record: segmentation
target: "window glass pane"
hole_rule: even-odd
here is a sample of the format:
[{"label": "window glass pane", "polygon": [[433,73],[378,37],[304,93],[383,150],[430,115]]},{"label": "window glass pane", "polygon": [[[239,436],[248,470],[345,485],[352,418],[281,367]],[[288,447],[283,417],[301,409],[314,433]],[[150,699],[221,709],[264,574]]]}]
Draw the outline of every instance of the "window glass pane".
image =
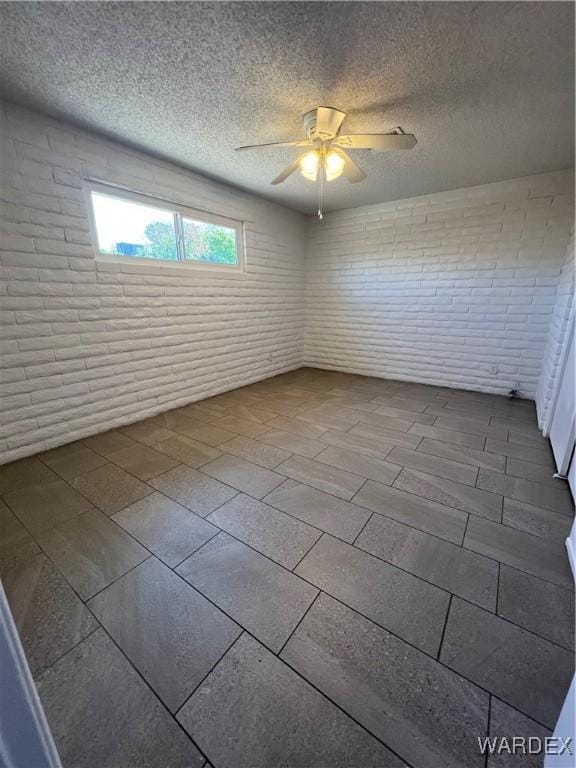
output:
[{"label": "window glass pane", "polygon": [[219,264],[237,264],[236,229],[219,225],[197,221],[182,217],[185,258],[189,260]]},{"label": "window glass pane", "polygon": [[100,252],[125,256],[142,257],[173,261],[178,261],[174,220],[172,212],[145,205],[92,192],[91,194]]}]

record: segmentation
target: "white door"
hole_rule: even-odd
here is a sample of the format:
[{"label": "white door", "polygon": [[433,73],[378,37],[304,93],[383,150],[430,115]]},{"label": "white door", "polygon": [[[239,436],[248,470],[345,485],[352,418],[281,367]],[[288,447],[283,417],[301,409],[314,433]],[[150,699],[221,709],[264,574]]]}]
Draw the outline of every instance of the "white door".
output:
[{"label": "white door", "polygon": [[1,582],[0,583],[0,662],[2,682],[0,688],[0,765],[10,768],[62,768],[61,763],[32,678],[8,604]]},{"label": "white door", "polygon": [[570,329],[557,398],[549,436],[555,458],[558,474],[562,476],[567,476],[576,437],[575,392],[575,349],[574,327],[573,323]]}]

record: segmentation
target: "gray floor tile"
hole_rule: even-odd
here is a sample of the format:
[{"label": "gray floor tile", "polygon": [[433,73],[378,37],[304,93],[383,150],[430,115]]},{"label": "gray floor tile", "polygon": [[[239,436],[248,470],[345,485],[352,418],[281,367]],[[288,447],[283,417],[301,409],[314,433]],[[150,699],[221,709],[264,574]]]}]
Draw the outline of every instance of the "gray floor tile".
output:
[{"label": "gray floor tile", "polygon": [[355,546],[432,583],[488,610],[495,611],[498,579],[498,565],[495,561],[391,519],[375,514],[370,520],[356,541]]},{"label": "gray floor tile", "polygon": [[114,464],[108,464],[81,475],[70,481],[71,485],[104,513],[110,515],[151,493],[152,489],[147,485]]},{"label": "gray floor tile", "polygon": [[279,650],[316,596],[317,590],[296,576],[239,541],[222,532],[180,565],[177,570],[187,581],[275,652]]},{"label": "gray floor tile", "polygon": [[217,526],[288,569],[293,569],[319,537],[322,532],[266,504],[243,494],[238,494],[235,498],[223,505],[209,516],[208,520]]},{"label": "gray floor tile", "polygon": [[[447,418],[452,419],[461,420],[464,425],[481,430],[489,428],[491,411],[488,412],[484,409],[479,413],[468,406],[464,406],[457,408],[449,408],[439,403],[433,403],[428,405],[426,412],[434,415],[440,419]],[[461,431],[470,431],[462,428]]]},{"label": "gray floor tile", "polygon": [[178,465],[178,461],[150,447],[143,444],[136,444],[112,453],[108,455],[109,460],[142,480],[148,480]]},{"label": "gray floor tile", "polygon": [[401,467],[373,457],[353,452],[333,446],[329,446],[316,457],[317,461],[330,465],[339,469],[347,471],[364,478],[375,480],[384,484],[391,484],[400,472]]},{"label": "gray floor tile", "polygon": [[282,449],[268,445],[260,441],[249,438],[239,436],[221,445],[221,450],[229,453],[266,468],[273,469],[283,462],[290,458],[291,453]]},{"label": "gray floor tile", "polygon": [[573,662],[571,654],[565,650],[477,607],[455,597],[452,602],[440,657],[442,662],[464,676],[548,727],[554,727],[573,674]]},{"label": "gray floor tile", "polygon": [[561,542],[568,536],[573,522],[571,518],[566,515],[555,512],[512,499],[504,498],[503,523],[536,536]]},{"label": "gray floor tile", "polygon": [[18,564],[2,572],[2,581],[14,620],[18,630],[32,674],[35,675],[51,665],[81,640],[97,628],[98,624],[80,600],[44,554],[37,553],[21,560]]},{"label": "gray floor tile", "polygon": [[238,435],[236,433],[215,424],[202,425],[186,430],[186,435],[201,443],[212,447],[216,447]]},{"label": "gray floor tile", "polygon": [[5,503],[0,498],[0,577],[3,572],[40,551],[39,547],[22,524]]},{"label": "gray floor tile", "polygon": [[43,674],[37,682],[41,700],[54,737],[59,754],[65,768],[155,768],[160,765],[175,768],[202,768],[204,761],[203,756],[177,725],[120,651],[101,629],[91,635]]},{"label": "gray floor tile", "polygon": [[188,509],[203,517],[214,511],[219,506],[234,497],[237,493],[236,489],[222,483],[190,467],[182,465],[154,478],[149,482],[152,486]]},{"label": "gray floor tile", "polygon": [[346,449],[350,451],[363,454],[384,460],[395,446],[393,442],[373,435],[356,435],[349,432],[342,432],[335,430],[328,430],[322,437],[322,441],[326,444]]},{"label": "gray floor tile", "polygon": [[266,431],[268,427],[254,421],[240,418],[233,416],[226,416],[213,422],[214,427],[230,432],[234,433],[233,436],[240,435],[247,437],[253,438],[261,434]]},{"label": "gray floor tile", "polygon": [[305,457],[313,458],[325,448],[325,444],[313,439],[278,429],[271,429],[256,438],[262,442]]},{"label": "gray floor tile", "polygon": [[500,573],[498,611],[499,615],[537,634],[574,651],[574,593],[570,590],[560,587],[502,564]]},{"label": "gray floor tile", "polygon": [[188,509],[160,493],[152,492],[149,496],[133,504],[115,515],[113,520],[170,567],[175,567],[193,552],[218,533],[218,529]]},{"label": "gray floor tile", "polygon": [[319,439],[327,430],[327,428],[319,425],[288,416],[280,416],[267,422],[268,427],[281,430],[311,439]]},{"label": "gray floor tile", "polygon": [[[155,416],[153,420],[155,424],[181,436],[186,436],[190,431],[195,429],[208,423],[216,417],[207,417],[190,416],[184,409],[175,409]],[[166,440],[171,439],[167,436]]]},{"label": "gray floor tile", "polygon": [[465,464],[434,456],[424,453],[403,448],[394,448],[387,457],[390,462],[419,471],[472,486],[475,485],[478,470]]},{"label": "gray floor tile", "polygon": [[[266,399],[266,406],[270,408],[277,413],[279,417],[285,417],[290,419],[295,418],[305,410],[305,406],[298,404],[290,403],[285,400],[271,397]],[[272,421],[272,420],[266,423],[269,425]]]},{"label": "gray floor tile", "polygon": [[198,468],[221,455],[223,453],[219,449],[205,445],[193,439],[183,435],[176,436],[178,437],[171,438],[156,445],[156,449],[193,468]]},{"label": "gray floor tile", "polygon": [[506,473],[515,477],[536,482],[546,482],[556,486],[563,484],[563,481],[554,477],[555,468],[548,463],[542,463],[536,464],[531,461],[526,461],[516,458],[508,457],[506,463]]},{"label": "gray floor tile", "polygon": [[351,434],[366,437],[374,437],[391,442],[396,446],[406,447],[415,449],[423,439],[420,436],[414,435],[406,431],[400,431],[385,427],[380,426],[371,421],[371,423],[360,423],[351,428],[349,432]]},{"label": "gray floor tile", "polygon": [[372,413],[378,407],[378,403],[373,403],[366,399],[353,398],[348,396],[341,397],[337,396],[331,396],[328,402],[334,406],[340,406],[366,414]]},{"label": "gray floor tile", "polygon": [[495,471],[504,472],[506,465],[506,457],[496,454],[474,449],[466,446],[454,446],[441,441],[433,440],[429,438],[424,438],[420,444],[417,451],[469,465],[473,467],[483,467]]},{"label": "gray floor tile", "polygon": [[5,494],[3,498],[8,505],[29,531],[35,535],[51,528],[58,524],[92,508],[92,504],[64,481],[58,480],[34,486],[30,486]]},{"label": "gray floor tile", "polygon": [[321,589],[412,644],[432,655],[437,653],[444,624],[449,601],[449,594],[342,541],[324,534],[298,566],[295,572]]},{"label": "gray floor tile", "polygon": [[461,544],[463,539],[466,526],[467,515],[461,511],[412,494],[371,481],[367,481],[358,494],[354,497],[353,502],[372,511],[397,520],[411,526],[457,544]]},{"label": "gray floor tile", "polygon": [[297,417],[298,419],[332,429],[345,431],[358,422],[360,415],[358,412],[350,411],[350,415],[346,415],[337,407],[333,408],[322,406],[317,408],[307,409]]},{"label": "gray floor tile", "polygon": [[448,443],[455,445],[465,446],[482,451],[485,440],[483,436],[447,429],[443,429],[439,427],[420,424],[414,424],[409,428],[409,433]]},{"label": "gray floor tile", "polygon": [[436,416],[432,414],[421,413],[398,407],[386,405],[381,405],[376,409],[375,414],[386,416],[391,418],[414,423],[426,424],[430,425],[434,423]]},{"label": "gray floor tile", "polygon": [[350,768],[354,766],[365,768],[401,768],[402,762],[286,665],[251,637],[243,635],[180,711],[177,718],[199,746],[219,768]]},{"label": "gray floor tile", "polygon": [[565,485],[560,485],[555,489],[548,483],[537,483],[481,469],[478,476],[477,487],[497,493],[516,500],[522,501],[570,516],[574,514],[574,505],[570,493]]},{"label": "gray floor tile", "polygon": [[[544,742],[545,738],[551,736],[551,732],[535,721],[523,715],[515,709],[491,696],[490,722],[489,739],[506,739],[511,747],[515,737],[525,738],[528,745],[530,739],[535,737]],[[500,753],[496,752],[488,757],[487,768],[528,768],[542,768],[542,754],[508,754],[505,747]],[[565,768],[570,768],[569,762]]]},{"label": "gray floor tile", "polygon": [[224,455],[204,466],[202,472],[238,490],[260,499],[283,482],[285,478],[281,475],[235,456],[224,454]]},{"label": "gray floor tile", "polygon": [[354,504],[339,499],[312,487],[298,483],[292,480],[288,480],[264,498],[265,502],[289,514],[322,530],[351,543],[358,534],[370,516],[370,512]]},{"label": "gray floor tile", "polygon": [[363,484],[365,479],[344,470],[332,467],[319,461],[298,456],[294,456],[278,466],[277,471],[285,476],[324,491],[345,500],[350,500]]},{"label": "gray floor tile", "polygon": [[89,598],[149,556],[148,552],[144,549],[118,526],[99,511],[93,510],[82,514],[40,535],[39,542],[52,561],[84,601]]},{"label": "gray floor tile", "polygon": [[506,426],[497,424],[488,425],[486,420],[481,420],[470,418],[464,416],[448,415],[448,411],[440,412],[437,408],[435,412],[437,417],[433,426],[445,429],[451,429],[456,431],[490,437],[497,439],[503,440],[507,439],[508,430]]},{"label": "gray floor tile", "polygon": [[154,557],[141,564],[89,601],[88,606],[159,697],[173,713],[178,709],[241,633],[240,628],[200,594]]},{"label": "gray floor tile", "polygon": [[226,409],[222,406],[220,406],[213,402],[214,398],[208,398],[208,399],[195,402],[177,409],[187,416],[199,420],[203,420],[205,423],[209,423],[220,416],[226,415]]},{"label": "gray floor tile", "polygon": [[230,408],[228,414],[244,420],[253,421],[257,423],[263,424],[277,416],[277,413],[268,407],[264,400],[254,398],[254,404],[236,404]]},{"label": "gray floor tile", "polygon": [[[412,420],[400,419],[385,415],[372,412],[373,413],[362,413],[359,424],[370,424],[394,432],[402,432],[409,433],[415,424]],[[372,404],[376,407],[378,405]]]},{"label": "gray floor tile", "polygon": [[507,526],[472,516],[469,521],[464,542],[464,546],[474,551],[558,585],[572,587],[573,580],[564,546],[511,528]]},{"label": "gray floor tile", "polygon": [[135,441],[117,429],[115,429],[92,436],[81,441],[83,445],[87,447],[91,450],[101,455],[106,457],[112,453],[135,444]]},{"label": "gray floor tile", "polygon": [[151,446],[176,436],[176,432],[164,426],[158,421],[153,418],[149,418],[126,427],[121,428],[122,433],[141,443]]},{"label": "gray floor tile", "polygon": [[502,515],[502,509],[503,497],[483,490],[442,478],[408,469],[403,469],[394,482],[392,486],[454,508],[500,522]]},{"label": "gray floor tile", "polygon": [[535,423],[534,425],[523,425],[519,427],[515,425],[509,428],[508,439],[510,442],[534,448],[548,449],[549,445],[548,439],[543,437]]},{"label": "gray floor tile", "polygon": [[18,461],[0,466],[0,494],[4,494],[33,485],[38,485],[57,480],[60,478],[48,467],[36,458],[26,458]]},{"label": "gray floor tile", "polygon": [[80,443],[75,443],[70,445],[66,445],[41,454],[40,457],[43,462],[58,475],[64,479],[69,480],[77,476],[103,465],[107,464],[107,459],[91,450]]},{"label": "gray floor tile", "polygon": [[296,670],[415,768],[484,766],[484,759],[478,752],[476,738],[485,736],[488,718],[488,694],[432,659],[326,595],[321,594],[288,642],[281,655]]},{"label": "gray floor tile", "polygon": [[552,453],[549,448],[545,450],[540,448],[535,449],[524,445],[520,445],[506,441],[488,438],[486,442],[485,451],[519,459],[535,463],[553,468],[554,462]]},{"label": "gray floor tile", "polygon": [[413,413],[421,413],[425,411],[429,402],[420,400],[397,396],[388,397],[384,396],[381,396],[374,398],[373,402],[379,403],[381,407],[391,407],[400,408]]}]

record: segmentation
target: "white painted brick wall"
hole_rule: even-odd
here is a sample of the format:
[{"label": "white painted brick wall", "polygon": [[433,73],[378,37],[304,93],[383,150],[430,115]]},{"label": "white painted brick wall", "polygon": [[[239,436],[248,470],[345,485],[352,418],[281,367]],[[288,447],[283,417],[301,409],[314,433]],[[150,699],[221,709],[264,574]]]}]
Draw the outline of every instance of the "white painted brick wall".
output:
[{"label": "white painted brick wall", "polygon": [[[298,367],[302,359],[304,311],[304,216],[56,121],[3,103],[1,108],[2,164],[2,225],[0,298],[2,314],[2,388],[0,458],[1,463]],[[172,201],[245,221],[247,273],[226,275],[172,268],[109,264],[95,261],[82,190],[82,176],[115,183]]]},{"label": "white painted brick wall", "polygon": [[[320,225],[312,220],[307,232],[303,216],[68,125],[6,104],[0,106],[2,149],[2,237],[0,267],[2,385],[0,463],[23,456],[306,364],[379,376],[503,393],[519,382],[523,395],[534,396],[548,334],[562,326],[565,267],[562,273],[573,214],[572,174],[563,172],[328,214]],[[246,221],[248,273],[242,277],[95,262],[81,185],[83,177],[97,178],[180,203]],[[544,367],[555,358],[551,341]],[[306,274],[302,255],[307,241]]]},{"label": "white painted brick wall", "polygon": [[573,237],[568,245],[556,292],[556,299],[551,317],[548,337],[543,356],[542,367],[535,399],[537,408],[539,425],[545,435],[549,433],[553,411],[558,391],[568,336],[570,322],[574,324],[575,312],[575,245]]},{"label": "white painted brick wall", "polygon": [[497,393],[519,386],[523,396],[534,397],[573,217],[573,173],[566,171],[331,213],[321,222],[310,219],[307,253],[305,364],[357,373]]}]

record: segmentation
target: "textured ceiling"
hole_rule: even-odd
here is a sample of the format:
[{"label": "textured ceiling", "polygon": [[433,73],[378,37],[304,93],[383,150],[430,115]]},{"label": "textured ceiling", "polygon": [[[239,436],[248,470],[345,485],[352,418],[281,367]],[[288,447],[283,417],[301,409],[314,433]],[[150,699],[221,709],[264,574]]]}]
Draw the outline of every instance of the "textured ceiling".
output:
[{"label": "textured ceiling", "polygon": [[279,187],[270,187],[270,180],[293,159],[297,150],[285,149],[235,154],[238,145],[302,137],[301,114],[321,103],[347,111],[346,132],[383,132],[398,125],[416,135],[419,143],[411,152],[354,152],[354,157],[369,175],[362,184],[351,185],[342,178],[328,185],[326,209],[346,208],[565,168],[573,165],[574,61],[574,5],[569,2],[138,2],[22,2],[0,2],[3,91],[6,97],[114,137],[302,211],[315,211],[316,187],[296,173]]}]

